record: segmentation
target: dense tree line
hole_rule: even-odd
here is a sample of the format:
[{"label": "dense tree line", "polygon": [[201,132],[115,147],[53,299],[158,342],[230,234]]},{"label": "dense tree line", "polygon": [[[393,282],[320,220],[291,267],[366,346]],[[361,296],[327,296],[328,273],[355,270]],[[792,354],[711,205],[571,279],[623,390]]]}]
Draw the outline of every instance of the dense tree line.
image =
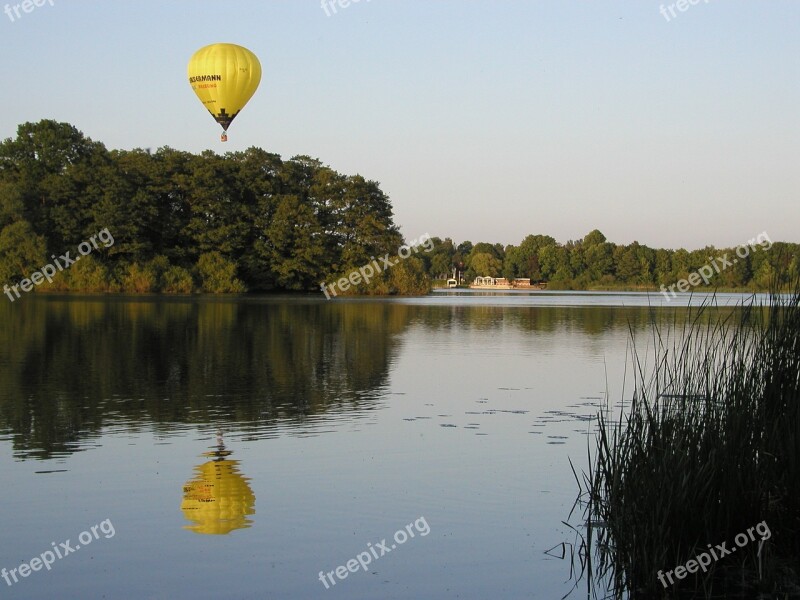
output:
[{"label": "dense tree line", "polygon": [[[105,228],[113,235],[114,245],[99,248],[39,288],[46,290],[189,293],[195,291],[217,293],[272,290],[318,290],[321,283],[337,280],[384,254],[395,255],[403,241],[393,218],[390,200],[375,181],[339,173],[306,155],[287,160],[258,148],[219,155],[209,150],[198,155],[173,149],[110,151],[68,124],[45,120],[21,125],[15,138],[0,142],[0,284],[16,284],[66,251],[70,251]],[[432,281],[460,272],[468,282],[478,275],[546,281],[552,289],[649,288],[675,284],[726,253],[733,258],[735,248],[719,249],[709,246],[695,251],[655,249],[637,243],[618,245],[609,241],[596,229],[582,239],[560,243],[548,235],[528,235],[518,246],[433,238],[433,250],[416,253],[364,284],[352,287],[350,293],[424,293]],[[800,245],[776,242],[769,247],[757,245],[735,264],[716,272],[709,285],[733,289],[766,289],[778,273],[787,281],[800,272]]]},{"label": "dense tree line", "polygon": [[708,278],[708,288],[767,290],[775,281],[784,286],[800,275],[800,244],[771,241],[767,232],[754,232],[753,240],[743,240],[743,245],[732,248],[716,248],[710,245],[694,251],[650,248],[635,241],[628,245],[618,245],[608,241],[600,231],[594,230],[581,239],[562,244],[547,235],[529,235],[518,245],[503,246],[498,244],[462,242],[456,246],[450,239],[433,238],[434,249],[428,258],[429,273],[435,278],[445,277],[455,267],[464,273],[464,277],[469,283],[477,276],[516,278],[529,278],[535,282],[547,282],[551,289],[649,288],[672,285],[681,280],[687,279],[704,267],[713,270],[713,276]]},{"label": "dense tree line", "polygon": [[[192,291],[235,292],[250,290],[311,290],[386,253],[394,254],[403,241],[393,218],[390,202],[378,184],[359,175],[345,176],[304,155],[287,160],[257,148],[220,155],[207,151],[197,155],[168,148],[156,150],[109,151],[68,124],[47,120],[20,125],[16,138],[0,142],[0,283],[16,283],[64,252],[72,250],[102,229],[108,229],[115,242],[91,253],[39,289],[60,290],[187,293]],[[359,290],[384,293],[413,292],[428,285],[421,260],[412,256]]]}]

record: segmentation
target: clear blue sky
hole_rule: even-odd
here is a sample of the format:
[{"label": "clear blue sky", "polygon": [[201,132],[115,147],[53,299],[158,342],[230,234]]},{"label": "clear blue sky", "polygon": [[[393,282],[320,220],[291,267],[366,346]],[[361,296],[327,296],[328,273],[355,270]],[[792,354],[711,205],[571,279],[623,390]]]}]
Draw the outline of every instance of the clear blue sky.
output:
[{"label": "clear blue sky", "polygon": [[[732,246],[766,231],[773,240],[800,242],[800,1],[703,0],[667,21],[658,1],[362,0],[327,17],[318,0],[197,1],[181,0],[53,0],[14,20],[0,13],[3,103],[0,138],[13,136],[19,123],[47,118],[68,122],[111,148],[157,147],[223,151],[257,146],[282,155],[310,154],[340,171],[377,180],[392,199],[396,220],[408,239],[426,233],[463,240],[517,243],[528,233],[547,233],[565,242],[598,227],[611,241],[665,247]],[[260,89],[231,128],[228,144],[219,143],[219,128],[194,96],[185,76],[187,60],[200,46],[221,41],[242,44],[258,54],[265,72]]]}]

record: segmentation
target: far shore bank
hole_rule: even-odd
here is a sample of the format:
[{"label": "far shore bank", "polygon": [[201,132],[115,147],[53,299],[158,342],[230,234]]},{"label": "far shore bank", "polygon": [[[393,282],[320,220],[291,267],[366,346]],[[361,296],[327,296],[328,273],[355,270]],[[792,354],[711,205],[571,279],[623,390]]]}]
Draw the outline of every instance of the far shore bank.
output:
[{"label": "far shore bank", "polygon": [[[291,298],[326,299],[323,294],[314,290],[305,291],[287,290],[254,291],[234,293],[219,293],[199,291],[188,293],[114,291],[70,290],[48,291],[41,290],[25,295],[30,298],[77,299],[83,298],[90,301],[100,299],[127,299],[134,298],[144,300],[166,299],[175,300],[198,298],[214,298],[225,299],[238,298],[247,299],[293,297]],[[590,289],[569,289],[553,287],[544,288],[522,287],[512,288],[486,287],[478,288],[466,286],[451,288],[444,286],[432,286],[428,292],[419,294],[359,294],[351,293],[339,295],[339,299],[423,297],[433,294],[473,292],[477,294],[488,292],[509,292],[522,295],[550,295],[575,293],[579,294],[594,293],[633,293],[657,295],[662,296],[663,292],[659,288],[642,286],[594,287]],[[762,290],[735,288],[700,288],[677,294],[681,297],[687,297],[693,294],[739,294],[746,295],[767,293]],[[6,302],[12,306],[18,306],[24,303],[22,298],[12,303]]]}]

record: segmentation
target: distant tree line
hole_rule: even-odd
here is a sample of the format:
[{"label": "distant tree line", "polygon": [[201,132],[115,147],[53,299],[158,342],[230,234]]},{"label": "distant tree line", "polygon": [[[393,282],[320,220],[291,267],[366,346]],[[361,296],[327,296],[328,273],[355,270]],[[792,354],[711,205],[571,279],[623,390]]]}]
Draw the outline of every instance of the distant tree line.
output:
[{"label": "distant tree line", "polygon": [[[429,273],[434,279],[447,277],[455,266],[469,283],[477,276],[529,278],[534,282],[547,282],[550,289],[612,289],[616,288],[645,289],[672,285],[710,264],[715,270],[706,288],[767,290],[774,282],[784,287],[800,274],[800,244],[779,242],[757,243],[736,255],[737,248],[716,248],[710,245],[694,251],[650,248],[635,241],[627,246],[610,243],[600,231],[593,230],[580,240],[572,240],[562,244],[547,235],[529,235],[518,245],[463,242],[455,246],[451,239],[433,238],[434,248],[428,257]],[[728,265],[718,259],[727,255]],[[754,239],[758,239],[758,232],[754,232]]]},{"label": "distant tree line", "polygon": [[[0,284],[15,284],[66,251],[72,250],[102,229],[108,228],[116,243],[84,257],[52,281],[38,286],[42,290],[141,293],[224,293],[277,290],[313,291],[388,253],[394,255],[403,243],[389,199],[377,183],[358,175],[346,176],[305,155],[286,159],[255,147],[222,155],[209,151],[196,154],[165,148],[151,150],[109,150],[66,123],[44,120],[19,126],[16,137],[0,142]],[[518,246],[433,238],[433,249],[405,259],[367,283],[351,288],[351,293],[412,294],[428,292],[432,280],[448,278],[457,270],[469,281],[479,274],[546,281],[551,288],[651,287],[676,283],[729,249],[704,248],[696,251],[653,249],[638,243],[617,246],[595,229],[580,240],[562,244],[547,235],[528,235]],[[711,286],[765,289],[778,272],[787,279],[799,272],[800,245],[775,242],[769,251],[757,250],[714,277]]]}]

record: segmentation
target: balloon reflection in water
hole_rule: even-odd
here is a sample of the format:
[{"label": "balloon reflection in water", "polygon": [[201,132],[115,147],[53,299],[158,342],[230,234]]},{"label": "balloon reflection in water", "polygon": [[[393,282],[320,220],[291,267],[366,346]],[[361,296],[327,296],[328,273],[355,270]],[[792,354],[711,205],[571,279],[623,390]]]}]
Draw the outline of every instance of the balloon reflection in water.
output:
[{"label": "balloon reflection in water", "polygon": [[202,534],[225,535],[236,529],[249,528],[253,521],[246,517],[255,513],[255,497],[248,483],[248,479],[241,474],[238,469],[239,461],[226,459],[232,452],[225,449],[221,432],[218,432],[216,450],[202,454],[215,459],[194,468],[195,477],[184,485],[181,509],[186,519],[193,523],[183,528]]}]

